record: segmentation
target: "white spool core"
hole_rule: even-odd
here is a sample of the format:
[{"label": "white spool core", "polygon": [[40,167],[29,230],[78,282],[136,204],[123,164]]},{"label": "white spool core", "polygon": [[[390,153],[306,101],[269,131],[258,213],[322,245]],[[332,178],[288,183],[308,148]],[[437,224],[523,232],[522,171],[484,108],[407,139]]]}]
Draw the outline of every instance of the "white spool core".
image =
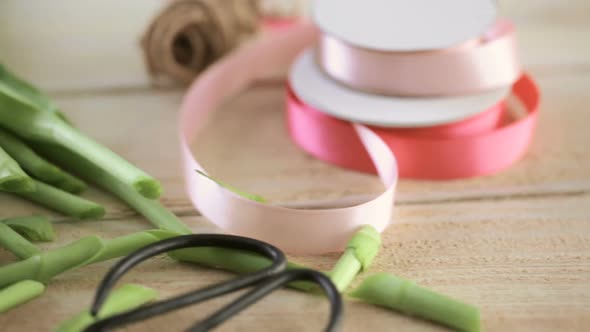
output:
[{"label": "white spool core", "polygon": [[340,39],[355,46],[384,51],[413,51],[439,49],[451,47],[480,36],[494,23],[497,13],[495,0],[317,0],[313,4],[312,14],[315,22],[322,31]]},{"label": "white spool core", "polygon": [[354,122],[384,127],[425,127],[455,122],[477,114],[488,109],[502,100],[511,92],[509,87],[494,90],[482,93],[462,96],[418,98],[408,97],[394,97],[368,94],[348,88],[328,78],[319,68],[314,59],[313,50],[306,50],[296,61],[291,69],[290,76],[290,83],[294,93],[299,98],[306,104],[322,112],[338,118]]}]

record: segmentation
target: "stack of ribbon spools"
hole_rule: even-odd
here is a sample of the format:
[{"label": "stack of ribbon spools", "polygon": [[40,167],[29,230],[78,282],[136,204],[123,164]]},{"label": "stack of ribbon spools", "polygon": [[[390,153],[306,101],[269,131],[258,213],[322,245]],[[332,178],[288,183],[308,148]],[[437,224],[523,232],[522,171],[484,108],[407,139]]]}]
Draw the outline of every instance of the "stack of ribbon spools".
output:
[{"label": "stack of ribbon spools", "polygon": [[[391,223],[397,176],[427,179],[452,179],[493,173],[512,164],[525,152],[533,133],[539,96],[536,86],[528,76],[522,74],[516,55],[513,26],[496,18],[496,4],[490,0],[413,0],[318,0],[313,3],[313,25],[303,22],[267,35],[239,49],[211,67],[194,82],[184,99],[180,119],[181,140],[187,189],[194,206],[206,217],[226,232],[257,238],[276,245],[288,252],[317,253],[342,250],[352,235],[366,224],[381,232]],[[314,206],[287,207],[259,201],[237,194],[195,171],[207,173],[190,147],[198,138],[208,120],[228,99],[236,96],[254,82],[267,79],[292,63],[287,98],[287,118],[292,138],[304,150],[325,161],[350,169],[377,173],[386,190],[367,200],[339,199]],[[508,107],[506,102],[512,97],[519,105]],[[526,110],[520,115],[516,114],[519,108]]]},{"label": "stack of ribbon spools", "polygon": [[[510,22],[498,19],[496,3],[490,0],[409,1],[387,0],[319,0],[314,3],[312,15],[314,22],[321,32],[318,43],[301,54],[292,68],[289,80],[288,111],[291,136],[300,147],[318,158],[343,167],[368,172],[375,172],[377,166],[366,151],[368,143],[358,136],[352,123],[366,125],[384,141],[394,153],[398,163],[400,176],[425,179],[449,179],[489,174],[507,167],[523,155],[532,136],[538,101],[538,92],[532,80],[522,72],[517,56],[514,27]],[[518,101],[508,106],[506,101],[511,97]],[[525,114],[517,114],[518,108],[525,108]]]}]

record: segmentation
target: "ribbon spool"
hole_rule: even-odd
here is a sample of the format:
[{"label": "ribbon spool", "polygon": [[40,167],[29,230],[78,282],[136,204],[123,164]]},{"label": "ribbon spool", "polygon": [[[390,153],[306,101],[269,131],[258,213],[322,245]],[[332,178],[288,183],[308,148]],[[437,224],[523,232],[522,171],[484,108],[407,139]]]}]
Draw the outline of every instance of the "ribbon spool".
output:
[{"label": "ribbon spool", "polygon": [[151,22],[142,39],[142,44],[146,65],[155,83],[167,83],[171,81],[188,84],[210,65],[246,41],[250,40],[259,33],[261,19],[274,28],[282,27],[305,15],[310,0],[173,0],[168,3]]},{"label": "ribbon spool", "polygon": [[[435,7],[427,15],[436,29],[443,29],[447,21],[438,19],[440,9],[448,9],[444,16],[459,19],[459,29],[450,28],[441,32],[441,39],[432,39],[429,33],[418,34],[418,38],[386,38],[388,31],[375,30],[390,21],[391,5],[400,6],[401,0],[366,0],[361,6],[370,10],[357,14],[378,18],[353,25],[346,21],[359,10],[360,2],[355,0],[323,0],[315,3],[314,18],[322,33],[314,25],[302,24],[270,35],[244,48],[211,67],[191,86],[183,102],[180,119],[181,139],[188,193],[194,205],[205,216],[226,232],[260,239],[278,246],[291,253],[320,253],[341,250],[354,232],[368,223],[382,232],[390,222],[398,175],[417,178],[438,179],[460,178],[493,173],[510,165],[524,153],[532,136],[538,107],[539,95],[535,84],[527,75],[521,75],[511,42],[494,44],[494,40],[511,35],[512,29],[498,29],[495,24],[495,6],[486,1],[450,0],[443,5],[430,1],[403,2],[401,8],[410,8],[414,11],[427,3]],[[368,201],[342,207],[342,200],[322,205],[335,208],[315,207],[296,209],[259,203],[235,194],[196,172],[204,170],[190,150],[190,145],[198,136],[206,120],[226,99],[234,96],[254,82],[268,78],[297,59],[289,77],[287,104],[287,118],[291,136],[302,149],[319,158],[342,167],[378,174],[385,191]],[[470,77],[475,79],[484,57],[465,66],[460,62],[476,56],[490,44],[508,60],[506,75],[499,80],[482,80],[474,89],[477,93],[465,96],[437,96],[441,91],[428,87],[413,95],[421,97],[382,95],[365,92],[360,81],[339,82],[341,78],[330,76],[331,69],[325,69],[325,42],[328,34],[337,37],[345,48],[332,48],[329,58],[338,59],[334,52],[357,52],[360,48],[387,58],[403,56],[408,59],[438,58],[461,53],[461,61],[454,60]],[[511,117],[505,102],[506,94],[512,94],[526,109],[526,115],[518,120]],[[471,81],[467,80],[453,86],[451,80],[445,93],[461,92]],[[364,70],[373,59],[365,57],[353,59],[357,70]],[[401,83],[387,93],[397,94],[404,76],[387,78]],[[504,31],[487,39],[478,38],[487,31]],[[314,58],[311,48],[319,39],[319,58]],[[375,82],[382,88],[394,87],[384,80]],[[474,21],[464,17],[466,12],[477,17]],[[494,90],[498,82],[506,86]],[[431,74],[424,70],[422,79]],[[337,10],[340,15],[326,15]],[[367,37],[367,31],[378,36]]]},{"label": "ribbon spool", "polygon": [[[532,135],[538,98],[534,84],[527,76],[522,76],[517,57],[512,23],[500,20],[495,22],[495,8],[491,2],[455,0],[442,3],[418,1],[401,5],[395,1],[370,0],[362,4],[369,8],[357,17],[362,24],[347,24],[342,17],[361,9],[358,2],[327,0],[318,3],[314,8],[314,19],[322,31],[314,51],[309,50],[297,59],[291,71],[287,106],[291,135],[296,144],[318,158],[340,166],[366,172],[376,171],[362,144],[355,135],[352,124],[343,120],[372,125],[371,130],[379,136],[398,157],[400,176],[422,179],[453,179],[493,173],[510,165],[524,153]],[[504,100],[510,92],[525,104],[528,111],[524,118],[513,122]],[[425,28],[417,20],[402,21],[422,17],[433,24]],[[392,28],[398,21],[408,26],[409,31]],[[343,11],[342,15],[327,15],[338,8]],[[457,20],[457,26],[445,24],[450,19]],[[478,16],[481,20],[470,20],[470,15]],[[424,4],[429,4],[430,11],[424,11]],[[472,94],[455,95],[468,91]]]},{"label": "ribbon spool", "polygon": [[402,96],[396,97],[371,94],[351,89],[341,85],[324,74],[313,58],[313,51],[309,49],[296,59],[291,69],[289,81],[295,95],[305,103],[329,115],[349,121],[384,127],[425,127],[460,121],[480,113],[484,110],[494,107],[509,94],[509,87],[480,92],[476,94],[461,96],[412,97]]},{"label": "ribbon spool", "polygon": [[[289,125],[295,142],[309,152],[327,161],[355,169],[376,172],[384,186],[384,191],[369,201],[342,207],[342,200],[333,203],[335,208],[296,209],[259,203],[242,197],[197,174],[195,170],[205,171],[191,151],[190,145],[198,136],[207,120],[224,101],[236,95],[254,82],[272,77],[274,73],[292,63],[300,52],[317,41],[318,32],[314,25],[302,24],[266,37],[230,55],[209,69],[190,87],[183,101],[180,117],[180,137],[188,194],[196,208],[206,217],[226,232],[261,239],[292,253],[321,253],[342,250],[350,236],[363,225],[369,224],[382,232],[390,222],[398,174],[397,163],[389,141],[379,129],[335,119],[304,106],[292,96],[289,100],[288,113]],[[505,167],[522,153],[532,133],[538,102],[538,92],[534,82],[525,76],[512,89],[528,110],[528,116],[512,123],[500,125],[499,120],[503,115],[504,105],[498,105],[474,119],[437,128],[411,129],[415,132],[396,132],[393,139],[407,139],[416,145],[408,147],[420,163],[421,153],[434,155],[428,162],[448,159],[445,166],[435,170],[436,177],[445,178],[460,176],[476,175],[475,171],[485,173]],[[502,162],[488,167],[483,164],[503,155]],[[327,158],[327,151],[335,151],[343,160]],[[453,163],[471,165],[454,171]],[[474,150],[478,156],[489,156],[478,160],[470,159]],[[414,166],[402,161],[403,169],[410,169]],[[518,144],[510,148],[512,141],[518,137]],[[451,156],[443,154],[451,150],[455,152]],[[401,153],[397,157],[403,159],[408,157]],[[445,148],[437,153],[439,147]],[[347,153],[349,146],[352,153]]]},{"label": "ribbon spool", "polygon": [[361,48],[386,52],[414,52],[445,49],[458,46],[468,41],[481,37],[496,21],[497,11],[495,0],[447,0],[443,1],[421,0],[406,1],[402,0],[321,0],[313,2],[312,11],[313,20],[320,30],[327,35],[333,36],[351,45]]},{"label": "ribbon spool", "polygon": [[148,69],[154,78],[158,79],[165,78],[188,84],[204,69],[252,36],[258,29],[261,15],[258,0],[234,0],[230,1],[208,0],[175,0],[162,10],[152,22],[142,38],[142,44]]},{"label": "ribbon spool", "polygon": [[[464,178],[495,173],[510,166],[524,154],[532,137],[536,121],[539,96],[536,86],[530,77],[524,75],[512,86],[512,93],[526,109],[526,116],[517,120],[513,119],[505,102],[501,102],[473,117],[456,123],[426,128],[407,128],[397,129],[372,127],[368,128],[387,144],[388,148],[395,153],[398,163],[400,177],[438,180]],[[288,114],[291,137],[298,146],[317,158],[342,167],[370,173],[376,173],[375,167],[363,144],[356,134],[352,123],[331,117],[305,104],[290,91],[288,95]]]},{"label": "ribbon spool", "polygon": [[508,86],[517,80],[521,74],[516,48],[514,26],[509,22],[500,20],[485,31],[482,36],[442,50],[401,52],[362,48],[348,43],[327,33],[322,34],[316,50],[316,57],[319,65],[324,72],[333,79],[353,89],[390,96],[433,96],[475,93],[485,90]]},{"label": "ribbon spool", "polygon": [[[514,29],[511,23],[496,19],[496,3],[488,0],[453,0],[441,2],[422,0],[409,2],[400,0],[369,0],[361,2],[349,0],[327,0],[316,2],[312,12],[314,22],[322,32],[315,49],[299,57],[291,71],[290,84],[294,94],[304,103],[319,111],[344,120],[384,127],[427,127],[457,122],[476,115],[500,103],[510,93],[510,87],[521,75],[514,39]],[[349,17],[355,17],[355,24],[351,24]]]}]

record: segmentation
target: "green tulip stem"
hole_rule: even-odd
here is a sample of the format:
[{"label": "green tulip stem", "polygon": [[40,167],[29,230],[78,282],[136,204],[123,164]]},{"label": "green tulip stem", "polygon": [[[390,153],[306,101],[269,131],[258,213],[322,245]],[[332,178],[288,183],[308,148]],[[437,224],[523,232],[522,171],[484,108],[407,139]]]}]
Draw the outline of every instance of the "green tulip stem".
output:
[{"label": "green tulip stem", "polygon": [[97,167],[108,173],[143,196],[152,199],[158,198],[161,192],[161,186],[156,180],[106,147],[99,144],[66,122],[58,109],[47,96],[30,84],[19,78],[4,67],[0,65],[0,125],[27,141],[54,145],[62,147],[76,154],[82,155]]},{"label": "green tulip stem", "polygon": [[34,151],[25,143],[19,138],[5,130],[0,129],[0,147],[4,149],[28,174],[39,180],[66,191],[77,194],[86,189],[86,184],[79,179],[55,166],[39,155]]},{"label": "green tulip stem", "polygon": [[341,292],[345,291],[355,278],[362,269],[362,265],[355,256],[354,249],[346,249],[338,261],[329,274],[332,281],[335,285],[337,289]]},{"label": "green tulip stem", "polygon": [[4,223],[0,223],[0,246],[5,248],[11,252],[20,259],[26,259],[36,255],[40,254],[41,251],[34,245],[10,227]]},{"label": "green tulip stem", "polygon": [[19,196],[71,217],[82,219],[91,219],[103,217],[105,213],[105,208],[101,205],[56,188],[42,182],[36,181],[36,190],[32,192],[22,193],[18,193]]},{"label": "green tulip stem", "polygon": [[470,332],[480,332],[480,316],[477,307],[464,303],[415,284],[410,281],[385,273],[378,273],[365,279],[359,287],[352,291],[349,295],[354,298],[360,299],[369,303],[400,311],[404,313],[427,319],[461,331]]},{"label": "green tulip stem", "polygon": [[181,234],[191,234],[192,232],[186,225],[171,212],[160,204],[158,201],[145,198],[135,190],[127,185],[121,182],[114,176],[98,167],[86,159],[68,151],[62,148],[45,144],[37,144],[36,147],[44,154],[64,167],[77,174],[89,181],[94,181],[96,185],[114,194],[132,207],[144,216],[154,225],[158,228]]},{"label": "green tulip stem", "polygon": [[39,296],[44,292],[45,288],[43,284],[36,281],[24,280],[0,290],[0,314],[5,312],[29,301]]},{"label": "green tulip stem", "polygon": [[[158,296],[157,292],[153,289],[139,285],[133,284],[126,284],[114,290],[107,299],[98,315],[99,320],[121,313],[132,310],[155,300]],[[55,332],[82,332],[89,326],[95,322],[95,320],[88,310],[86,310],[61,323],[55,330]]]},{"label": "green tulip stem", "polygon": [[[34,255],[24,260],[6,265],[0,267],[0,288],[26,279],[39,281],[45,283],[49,282],[53,277],[71,270],[91,264],[127,255],[145,246],[161,240],[180,235],[180,234],[163,230],[150,230],[124,236],[109,240],[104,240],[96,236],[86,237],[62,247]],[[203,247],[179,250],[168,254],[173,258],[183,262],[194,263],[209,267],[218,268],[240,274],[255,272],[266,267],[270,264],[269,260],[255,254],[243,251],[216,247]],[[312,284],[306,282],[290,283],[291,287],[306,291],[313,290]],[[289,263],[288,268],[302,268],[298,265]]]},{"label": "green tulip stem", "polygon": [[114,240],[104,240],[96,236],[86,237],[62,247],[37,254],[18,262],[0,266],[0,288],[24,280],[35,280],[44,283],[49,282],[53,277],[71,270],[94,263],[126,255],[146,245],[178,234],[159,230],[154,230],[128,235]]},{"label": "green tulip stem", "polygon": [[340,292],[344,292],[360,272],[369,268],[378,252],[381,244],[381,238],[379,232],[371,226],[367,225],[360,229],[349,241],[343,254],[330,273],[329,276]]}]

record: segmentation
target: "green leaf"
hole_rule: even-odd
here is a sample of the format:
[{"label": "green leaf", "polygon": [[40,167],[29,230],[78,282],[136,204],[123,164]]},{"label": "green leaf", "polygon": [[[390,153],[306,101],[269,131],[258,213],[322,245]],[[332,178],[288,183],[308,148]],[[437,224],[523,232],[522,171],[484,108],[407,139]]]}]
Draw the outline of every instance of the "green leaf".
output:
[{"label": "green leaf", "polygon": [[27,217],[20,217],[5,219],[2,222],[29,240],[33,241],[52,242],[55,238],[55,232],[52,224],[47,217],[41,216],[31,216]]},{"label": "green leaf", "polygon": [[17,162],[0,147],[0,191],[13,192],[31,192],[35,190],[35,185],[33,181],[21,168]]}]

